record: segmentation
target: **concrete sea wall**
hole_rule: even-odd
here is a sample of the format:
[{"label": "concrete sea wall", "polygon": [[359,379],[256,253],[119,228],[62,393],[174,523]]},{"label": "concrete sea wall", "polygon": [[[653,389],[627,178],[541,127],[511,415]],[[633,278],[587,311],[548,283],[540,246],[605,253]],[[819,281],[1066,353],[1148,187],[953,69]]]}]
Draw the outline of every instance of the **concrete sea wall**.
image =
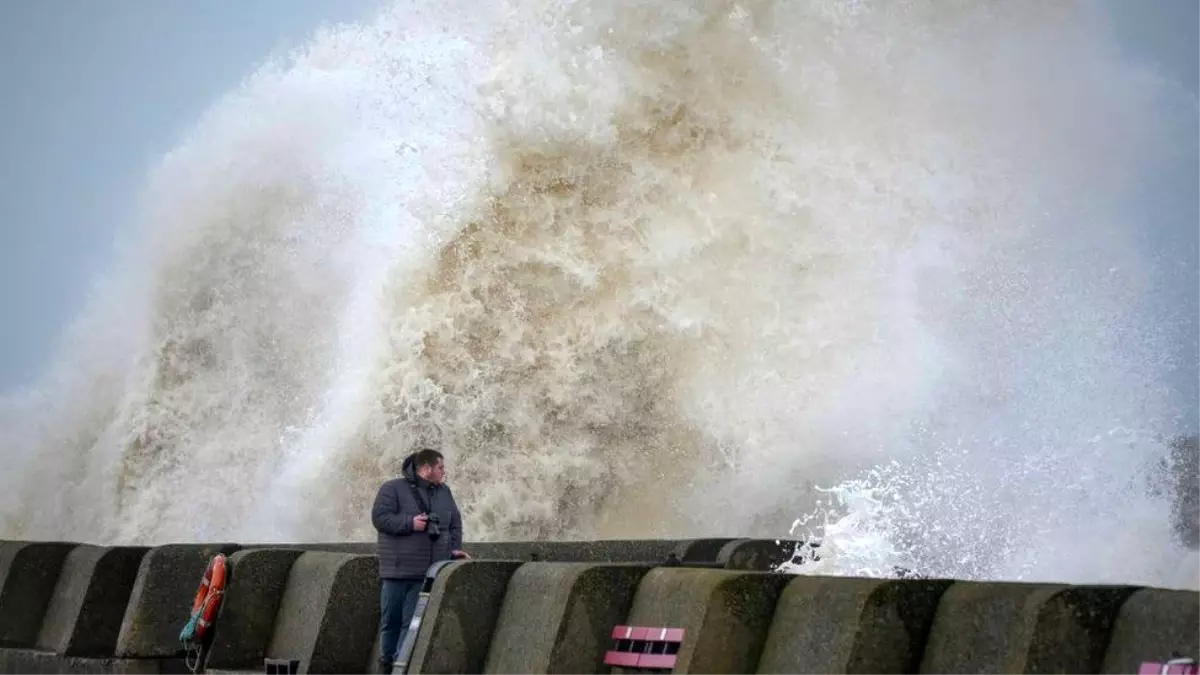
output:
[{"label": "concrete sea wall", "polygon": [[[411,673],[611,673],[602,661],[614,624],[684,628],[675,673],[1010,673],[1019,672],[1136,673],[1140,662],[1165,660],[1175,654],[1199,658],[1200,593],[1129,586],[993,583],[921,579],[886,580],[782,575],[768,571],[793,550],[789,542],[711,538],[706,540],[481,543],[471,546],[476,560],[451,564],[438,575],[414,650]],[[232,575],[201,668],[209,672],[263,672],[264,659],[297,659],[304,673],[369,673],[377,668],[379,598],[372,544],[244,545],[221,543],[140,548],[12,541],[0,543],[0,672],[187,672],[178,638],[206,563],[215,553],[227,554]]]}]

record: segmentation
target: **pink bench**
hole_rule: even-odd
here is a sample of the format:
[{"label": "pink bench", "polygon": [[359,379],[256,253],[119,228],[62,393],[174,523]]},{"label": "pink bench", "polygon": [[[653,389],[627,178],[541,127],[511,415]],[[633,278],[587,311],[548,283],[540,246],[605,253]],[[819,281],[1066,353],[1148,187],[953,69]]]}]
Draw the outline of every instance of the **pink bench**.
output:
[{"label": "pink bench", "polygon": [[1200,675],[1200,667],[1194,659],[1186,658],[1178,658],[1169,660],[1165,662],[1143,662],[1138,669],[1138,675]]}]

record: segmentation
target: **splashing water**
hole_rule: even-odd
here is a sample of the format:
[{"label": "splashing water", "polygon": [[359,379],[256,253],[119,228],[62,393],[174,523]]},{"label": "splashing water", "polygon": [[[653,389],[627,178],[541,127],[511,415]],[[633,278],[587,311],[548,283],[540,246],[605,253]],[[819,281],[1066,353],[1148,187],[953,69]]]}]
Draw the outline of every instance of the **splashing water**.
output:
[{"label": "splashing water", "polygon": [[[1071,466],[1080,453],[1040,451],[1005,469],[979,466],[978,448],[931,447],[935,449],[907,467],[893,461],[822,492],[829,494],[813,512],[793,522],[792,533],[804,539],[792,561],[780,566],[781,572],[892,577],[904,574],[948,578],[1064,581],[1063,569],[1072,570],[1066,579],[1099,583],[1139,583],[1196,589],[1197,556],[1174,541],[1162,496],[1172,490],[1160,465],[1146,462],[1130,473],[1132,463]],[[1114,432],[1087,444],[1094,456],[1102,456],[1108,448],[1124,446],[1127,452],[1148,455],[1149,442]]]},{"label": "splashing water", "polygon": [[[373,491],[416,443],[440,444],[472,539],[536,537],[780,535],[797,512],[812,512],[821,493],[837,497],[822,530],[826,570],[883,575],[894,564],[970,577],[1140,580],[1167,584],[1160,562],[1181,554],[1166,526],[1169,499],[1131,480],[1165,453],[1161,443],[1109,438],[1108,431],[1128,426],[1140,440],[1174,432],[1179,403],[1167,395],[1163,320],[1142,315],[1149,263],[1137,251],[1129,200],[1169,147],[1167,87],[1120,57],[1100,16],[1085,5],[1028,1],[971,5],[948,2],[546,2],[397,2],[370,24],[325,30],[286,64],[268,64],[215,107],[148,179],[140,222],[41,386],[5,402],[6,472],[0,482],[1,535],[115,542],[369,539]],[[1095,545],[1124,541],[1128,555],[1095,556]]]}]

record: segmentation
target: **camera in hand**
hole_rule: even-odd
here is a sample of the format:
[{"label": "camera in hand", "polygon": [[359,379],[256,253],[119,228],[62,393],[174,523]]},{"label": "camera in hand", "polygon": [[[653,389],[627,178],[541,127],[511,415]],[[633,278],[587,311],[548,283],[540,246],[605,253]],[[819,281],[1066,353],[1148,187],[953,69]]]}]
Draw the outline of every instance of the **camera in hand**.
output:
[{"label": "camera in hand", "polygon": [[437,540],[440,536],[440,517],[436,514],[431,513],[426,515],[426,531],[431,540]]}]

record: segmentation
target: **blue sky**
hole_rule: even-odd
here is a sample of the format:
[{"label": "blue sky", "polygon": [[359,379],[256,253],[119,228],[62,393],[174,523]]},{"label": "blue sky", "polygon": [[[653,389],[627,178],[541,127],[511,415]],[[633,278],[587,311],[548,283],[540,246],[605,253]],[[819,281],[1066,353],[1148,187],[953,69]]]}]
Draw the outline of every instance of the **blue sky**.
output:
[{"label": "blue sky", "polygon": [[[5,101],[0,114],[0,284],[0,392],[32,382],[52,356],[58,335],[83,305],[88,284],[109,262],[115,230],[130,220],[132,204],[148,168],[191,126],[207,107],[276,50],[300,45],[320,23],[354,20],[368,16],[376,0],[120,0],[6,0],[0,4],[0,79]],[[1174,384],[1195,408],[1200,399],[1198,373],[1200,208],[1197,204],[1198,162],[1197,135],[1180,139],[1183,159],[1170,173],[1148,187],[1143,199],[1157,217],[1145,234],[1146,247],[1160,260],[1159,292],[1152,300],[1160,310],[1187,318],[1174,343],[1188,365]],[[1129,54],[1158,68],[1196,99],[1199,60],[1197,42],[1200,16],[1196,0],[1103,0],[1117,19],[1118,35]]]},{"label": "blue sky", "polygon": [[148,170],[212,104],[273,53],[303,44],[319,24],[368,18],[375,0],[6,0],[0,3],[0,80],[5,102],[0,112],[0,268],[0,392],[32,381],[48,363],[61,331],[83,306],[89,282],[109,264],[115,232],[131,220],[133,204]]}]

